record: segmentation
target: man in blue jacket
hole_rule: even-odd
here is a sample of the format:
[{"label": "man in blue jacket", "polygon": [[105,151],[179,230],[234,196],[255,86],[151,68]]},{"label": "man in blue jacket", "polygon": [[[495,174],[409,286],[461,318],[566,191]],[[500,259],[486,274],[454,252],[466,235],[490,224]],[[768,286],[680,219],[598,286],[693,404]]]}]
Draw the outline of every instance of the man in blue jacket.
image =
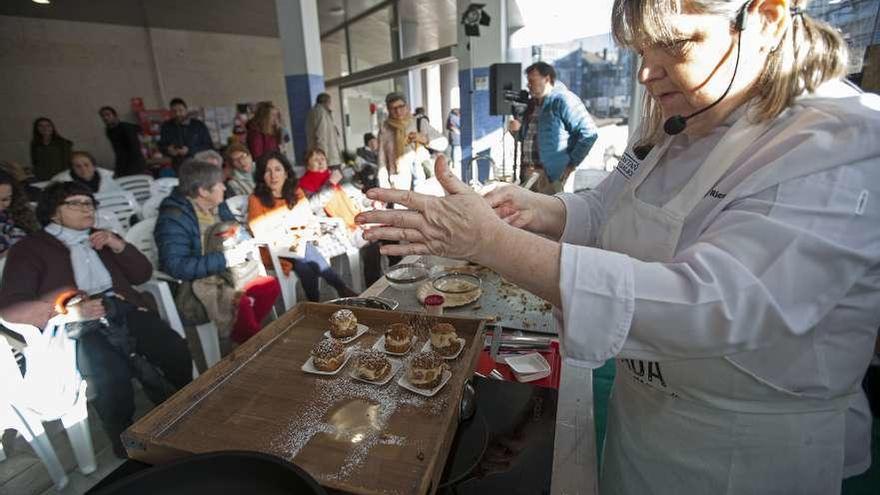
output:
[{"label": "man in blue jacket", "polygon": [[515,119],[509,123],[509,130],[521,143],[521,179],[526,184],[534,173],[539,175],[532,188],[540,192],[551,194],[562,191],[562,187],[569,174],[584,160],[597,138],[597,129],[583,102],[560,82],[556,81],[556,69],[544,62],[536,62],[525,69],[531,97],[522,122]]},{"label": "man in blue jacket", "polygon": [[185,159],[193,157],[197,152],[214,149],[208,128],[202,121],[190,116],[186,103],[180,98],[173,98],[170,103],[170,109],[174,117],[163,123],[160,129],[160,136],[159,147],[163,154],[172,158],[173,167],[176,172]]}]

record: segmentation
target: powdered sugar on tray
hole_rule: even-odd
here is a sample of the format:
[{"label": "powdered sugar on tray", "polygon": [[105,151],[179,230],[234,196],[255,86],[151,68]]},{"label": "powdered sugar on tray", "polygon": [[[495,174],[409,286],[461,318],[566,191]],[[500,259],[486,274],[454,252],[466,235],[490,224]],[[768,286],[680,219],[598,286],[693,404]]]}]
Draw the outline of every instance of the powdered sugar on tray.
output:
[{"label": "powdered sugar on tray", "polygon": [[[402,408],[414,408],[427,415],[438,416],[447,408],[447,396],[430,398],[418,396],[393,384],[378,386],[353,380],[344,373],[332,378],[316,378],[310,402],[292,418],[285,430],[272,441],[270,448],[272,452],[292,461],[316,434],[323,433],[345,437],[349,433],[338,429],[335,425],[328,423],[328,415],[335,407],[358,400],[377,406],[368,428],[360,428],[357,433],[357,440],[350,440],[350,450],[336,473],[326,476],[317,476],[321,479],[334,480],[345,479],[358,470],[368,456],[371,449],[377,445],[408,446],[407,438],[387,431],[389,421],[396,411]],[[426,323],[413,321],[414,328],[428,332]]]}]

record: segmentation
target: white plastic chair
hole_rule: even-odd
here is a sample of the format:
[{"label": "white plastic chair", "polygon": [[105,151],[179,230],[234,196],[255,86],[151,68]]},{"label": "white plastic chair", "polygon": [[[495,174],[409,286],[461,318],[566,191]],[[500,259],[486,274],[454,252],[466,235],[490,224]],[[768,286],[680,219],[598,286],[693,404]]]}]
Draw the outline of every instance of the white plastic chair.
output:
[{"label": "white plastic chair", "polygon": [[130,220],[132,216],[139,215],[141,210],[140,206],[132,193],[124,190],[95,194],[95,198],[99,203],[98,211],[106,211],[111,212],[119,221],[123,228],[127,230],[130,226]]},{"label": "white plastic chair", "polygon": [[134,175],[117,178],[114,180],[121,188],[132,193],[139,204],[142,204],[152,196],[153,190],[153,183],[154,179],[150,175],[142,174]]},{"label": "white plastic chair", "polygon": [[[154,268],[154,275],[152,279],[136,288],[150,293],[157,302],[160,317],[185,340],[186,338],[183,324],[176,307],[168,282],[175,280],[157,269],[158,263],[158,253],[156,248],[153,234],[157,218],[150,218],[139,222],[126,232],[124,239],[135,247],[148,258]],[[216,345],[216,352],[212,345],[206,348],[205,340],[201,339],[202,347],[206,357],[210,354],[219,354],[219,339]],[[194,377],[198,375],[198,370],[193,363]],[[214,328],[216,334],[216,326]]]},{"label": "white plastic chair", "polygon": [[289,274],[285,275],[282,269],[279,254],[283,256],[285,248],[279,247],[275,247],[269,244],[256,241],[259,245],[268,251],[271,261],[273,274],[279,282],[281,290],[282,300],[285,311],[292,309],[296,304],[297,299],[296,294],[296,289],[298,278],[292,269]]},{"label": "white plastic chair", "polygon": [[179,179],[175,177],[165,177],[156,179],[152,183],[152,196],[157,196],[164,197],[169,195],[173,189],[179,185]]},{"label": "white plastic chair", "polygon": [[96,217],[95,228],[100,229],[109,230],[121,236],[125,236],[126,230],[120,222],[116,215],[112,212],[108,210],[99,210],[96,213]]},{"label": "white plastic chair", "polygon": [[248,203],[249,195],[236,195],[225,200],[226,203],[231,212],[238,222],[243,223],[247,223]]},{"label": "white plastic chair", "polygon": [[86,391],[87,385],[76,368],[75,342],[67,336],[64,327],[66,316],[60,315],[50,319],[43,332],[31,325],[7,322],[0,317],[0,324],[22,336],[26,344],[23,353],[27,362],[26,373],[22,375],[7,340],[0,337],[0,380],[3,392],[0,396],[0,429],[13,428],[23,435],[46,467],[57,489],[62,490],[69,482],[66,474],[41,423],[60,419],[68,434],[80,471],[85,475],[96,471],[96,464],[88,420]]}]

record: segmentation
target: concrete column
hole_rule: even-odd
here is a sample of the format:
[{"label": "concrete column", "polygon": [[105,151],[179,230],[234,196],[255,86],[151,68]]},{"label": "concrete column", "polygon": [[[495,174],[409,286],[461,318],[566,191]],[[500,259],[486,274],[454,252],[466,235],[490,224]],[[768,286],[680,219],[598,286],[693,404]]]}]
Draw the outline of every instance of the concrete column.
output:
[{"label": "concrete column", "polygon": [[305,127],[307,113],[313,105],[318,94],[324,91],[324,81],[317,5],[315,0],[276,0],[276,7],[282,51],[285,81],[291,124],[291,132],[297,161],[301,162],[307,146]]},{"label": "concrete column", "polygon": [[[471,159],[475,156],[491,156],[499,165],[502,158],[502,145],[503,125],[501,116],[489,116],[489,68],[491,64],[505,62],[507,47],[507,25],[506,0],[485,0],[484,10],[491,18],[490,26],[480,26],[480,36],[471,38],[466,37],[463,24],[458,26],[458,41],[456,53],[459,64],[459,79],[461,106],[463,171],[463,180],[469,182],[473,177],[485,183],[490,177],[491,172],[488,160],[477,160],[478,169],[476,174],[471,169]],[[457,18],[461,19],[471,0],[457,0]],[[470,78],[472,68],[473,79]]]},{"label": "concrete column", "polygon": [[427,114],[434,127],[442,131],[445,127],[445,120],[446,114],[442,112],[442,100],[440,78],[440,65],[434,65],[425,69],[425,93],[426,97],[424,102]]},{"label": "concrete column", "polygon": [[459,86],[458,65],[457,61],[440,65],[440,81],[441,103],[441,112],[444,118],[448,115],[450,110],[454,108],[460,108]]}]

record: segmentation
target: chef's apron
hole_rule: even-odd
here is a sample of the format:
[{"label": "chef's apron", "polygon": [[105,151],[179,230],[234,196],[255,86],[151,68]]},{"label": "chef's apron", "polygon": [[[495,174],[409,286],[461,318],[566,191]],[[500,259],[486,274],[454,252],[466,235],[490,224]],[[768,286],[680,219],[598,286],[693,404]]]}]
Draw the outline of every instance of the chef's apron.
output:
[{"label": "chef's apron", "polygon": [[[844,414],[849,396],[833,400],[811,399],[773,383],[773,377],[759,377],[729,357],[666,360],[656,362],[620,358],[610,403],[600,490],[603,495],[618,493],[633,494],[665,493],[676,494],[834,494],[840,491],[844,445]],[[662,207],[640,201],[634,193],[666,153],[671,137],[654,148],[643,160],[611,212],[600,236],[601,248],[622,253],[647,262],[672,262],[686,217],[721,178],[743,150],[763,133],[767,125],[751,125],[743,115],[725,134],[686,185]]]}]

